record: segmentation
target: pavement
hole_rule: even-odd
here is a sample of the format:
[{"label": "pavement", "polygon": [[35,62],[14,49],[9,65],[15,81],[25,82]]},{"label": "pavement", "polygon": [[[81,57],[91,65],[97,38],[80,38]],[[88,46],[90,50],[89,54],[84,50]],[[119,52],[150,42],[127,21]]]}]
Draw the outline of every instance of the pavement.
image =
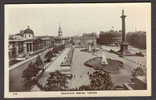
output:
[{"label": "pavement", "polygon": [[[124,56],[124,58],[118,56],[118,55],[111,53],[106,52],[108,56],[109,57],[113,59],[118,59],[125,62],[126,63],[128,63],[128,65],[132,65],[133,67],[131,68],[136,68],[138,66],[143,65],[141,66],[146,66],[146,50],[141,50],[131,46],[130,45],[128,49],[133,53],[135,53],[141,51],[145,56],[144,57],[134,56]],[[106,46],[102,46],[103,50],[108,50],[112,49],[116,51],[117,51],[121,48],[120,47],[116,47]]]},{"label": "pavement", "polygon": [[[67,82],[70,82],[67,85],[69,89],[78,88],[83,85],[89,85],[90,83],[90,81],[88,73],[89,72],[90,74],[94,72],[95,70],[92,68],[85,66],[84,63],[88,60],[93,58],[97,56],[101,56],[101,55],[103,51],[107,59],[108,58],[115,59],[123,62],[124,64],[124,68],[120,70],[120,73],[116,74],[111,74],[113,84],[116,85],[122,85],[122,84],[130,82],[131,76],[131,70],[135,68],[136,68],[136,63],[132,62],[128,59],[123,58],[118,56],[118,55],[101,50],[96,53],[96,55],[91,54],[93,53],[83,52],[79,50],[82,48],[75,48],[74,52],[73,57],[71,68],[71,73],[73,76],[73,78]],[[63,60],[63,58],[68,51],[67,48],[54,62],[49,65],[49,67],[43,75],[41,79],[40,80],[40,84],[41,82],[44,86],[45,85],[47,81],[46,81],[49,76],[49,73],[54,71],[56,70],[60,70],[60,65]],[[112,48],[117,50],[119,49],[117,48]]]},{"label": "pavement", "polygon": [[108,51],[99,50],[101,51],[96,52],[96,54],[94,55],[91,53],[85,52],[81,52],[79,48],[75,48],[74,52],[72,65],[71,68],[71,73],[72,73],[74,77],[70,80],[68,85],[69,89],[78,88],[83,85],[89,85],[90,83],[90,81],[88,73],[89,72],[90,74],[94,72],[95,70],[92,68],[85,66],[84,63],[90,59],[95,58],[93,57],[101,56],[101,55],[103,51],[106,57],[107,58],[116,59],[121,61],[124,62],[125,66],[124,66],[125,68],[120,70],[120,73],[116,74],[111,74],[112,80],[112,82],[116,85],[123,85],[121,84],[126,83],[130,81],[131,77],[131,71],[130,71],[132,67],[131,66],[132,62],[131,64],[128,60],[126,60],[123,58],[122,58],[115,54],[107,52]]},{"label": "pavement", "polygon": [[88,72],[91,73],[95,70],[91,68],[85,66],[84,63],[85,62],[90,59],[94,57],[96,57],[90,53],[85,52],[81,52],[80,49],[81,48],[75,48],[74,52],[73,57],[71,68],[71,73],[73,76],[73,78],[69,81],[68,86],[69,89],[77,88],[83,85],[88,85],[90,84],[89,75],[88,77]]},{"label": "pavement", "polygon": [[70,49],[71,48],[65,48],[65,49],[57,58],[57,59],[50,63],[45,71],[39,80],[39,83],[43,86],[47,83],[47,79],[48,79],[50,75],[48,74],[51,72],[53,72],[57,70],[61,70],[60,64],[61,64],[64,59],[64,58],[67,54]]},{"label": "pavement", "polygon": [[[136,60],[139,62],[139,61],[144,62],[146,62],[146,57],[138,58],[140,57],[125,57],[123,58],[113,53],[108,53],[110,52],[104,51],[107,49],[111,49],[111,47],[106,47],[106,46],[102,48],[105,49],[105,50],[101,50],[97,52],[96,51],[96,55],[91,54],[93,53],[83,52],[79,50],[82,48],[75,48],[74,52],[73,57],[71,68],[71,73],[73,76],[74,77],[70,80],[69,81],[68,85],[69,89],[77,88],[83,85],[89,85],[90,83],[88,72],[91,74],[92,73],[95,71],[93,68],[88,67],[84,65],[84,62],[97,56],[101,56],[101,52],[104,52],[107,59],[108,58],[115,59],[123,62],[124,64],[124,68],[120,70],[120,73],[118,74],[111,74],[112,80],[115,85],[122,85],[123,83],[127,83],[130,81],[131,77],[131,70],[137,67]],[[9,75],[9,79],[10,86],[8,87],[11,87],[13,91],[22,91],[21,89],[23,81],[22,77],[22,73],[23,71],[28,65],[30,61],[35,61],[35,56],[34,56],[25,63],[23,64],[19,67],[15,67],[11,68]],[[57,70],[61,70],[60,64],[61,64],[68,52],[69,52],[70,48],[65,48],[58,56],[57,58],[47,65],[47,67],[45,71],[39,80],[39,81],[41,85],[45,85],[49,76],[49,73]],[[33,86],[35,87],[31,90],[34,91],[40,91],[40,90],[37,86]],[[44,52],[41,56],[41,58],[43,58],[45,53]],[[114,48],[112,49],[118,50],[119,48],[112,47]],[[146,63],[145,64],[146,66]]]},{"label": "pavement", "polygon": [[[85,66],[84,63],[85,62],[90,59],[96,56],[86,52],[81,52],[79,48],[75,48],[73,56],[72,65],[69,67],[71,67],[70,71],[71,69],[71,73],[73,76],[73,78],[67,82],[70,82],[67,85],[69,89],[77,88],[83,85],[88,85],[90,84],[89,75],[88,77],[88,72],[90,73],[94,72],[94,69],[90,68]],[[39,83],[43,85],[44,86],[47,82],[48,76],[49,78],[49,73],[52,72],[56,71],[57,70],[61,70],[61,69],[60,65],[63,60],[65,55],[68,53],[69,49],[70,48],[66,48],[66,50],[62,53],[61,54],[55,61],[51,63],[42,76],[39,81]],[[32,89],[32,91],[36,91],[39,90],[36,86]]]},{"label": "pavement", "polygon": [[[121,84],[130,82],[131,77],[132,79],[131,75],[131,71],[135,68],[140,66],[140,64],[145,67],[146,67],[146,56],[142,57],[134,56],[130,56],[120,57],[117,55],[113,53],[110,53],[106,51],[104,51],[105,53],[106,58],[109,58],[118,60],[123,62],[124,64],[124,69],[121,69],[119,74],[111,74],[112,80],[115,85],[123,85]],[[115,47],[103,46],[103,50],[108,50],[112,49],[115,50],[119,50],[119,47]],[[136,52],[140,51],[139,49],[129,46],[129,49],[134,51]],[[100,52],[102,51],[98,52],[100,56],[101,53]],[[144,51],[145,54],[146,52],[145,50],[141,50]]]}]

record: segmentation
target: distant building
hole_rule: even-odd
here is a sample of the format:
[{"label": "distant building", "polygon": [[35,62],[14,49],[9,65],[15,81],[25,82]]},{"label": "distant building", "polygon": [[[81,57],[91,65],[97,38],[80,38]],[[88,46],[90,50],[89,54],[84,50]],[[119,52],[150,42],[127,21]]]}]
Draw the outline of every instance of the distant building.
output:
[{"label": "distant building", "polygon": [[65,44],[64,43],[64,41],[62,37],[63,36],[63,32],[61,26],[59,26],[58,29],[58,35],[59,36],[55,37],[55,44],[53,45],[57,46]]},{"label": "distant building", "polygon": [[87,34],[83,34],[81,38],[81,43],[80,43],[82,47],[90,49],[90,47],[93,48],[95,48],[96,44],[96,40],[97,36],[96,33],[85,33]]},{"label": "distant building", "polygon": [[[55,37],[49,36],[36,36],[36,38],[34,40],[34,45],[36,45],[41,48],[36,48],[37,51],[37,49],[41,49],[46,48],[44,49],[49,48],[50,48],[54,46],[54,41],[55,43],[54,38]],[[35,48],[35,47],[34,46],[34,48]]]},{"label": "distant building", "polygon": [[119,32],[111,30],[112,31],[105,32],[101,31],[99,35],[99,38],[97,39],[97,43],[102,44],[119,44],[120,43],[122,38],[121,33],[122,32]]},{"label": "distant building", "polygon": [[138,31],[134,32],[128,32],[126,36],[126,39],[129,44],[130,45],[131,45],[137,48],[142,49],[146,49],[146,32],[142,31]]},{"label": "distant building", "polygon": [[73,36],[72,39],[72,43],[76,46],[80,46],[81,42],[81,37],[79,36]]}]

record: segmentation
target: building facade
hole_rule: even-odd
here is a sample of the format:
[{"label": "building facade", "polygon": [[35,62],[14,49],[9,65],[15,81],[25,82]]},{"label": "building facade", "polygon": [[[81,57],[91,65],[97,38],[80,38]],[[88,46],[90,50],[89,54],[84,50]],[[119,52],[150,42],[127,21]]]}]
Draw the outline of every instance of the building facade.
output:
[{"label": "building facade", "polygon": [[25,57],[30,56],[39,52],[45,49],[52,47],[54,43],[54,41],[53,37],[47,36],[36,36],[34,35],[34,31],[30,29],[29,25],[25,30],[23,30],[16,34],[12,35],[9,36],[9,61],[14,60],[21,60],[21,58],[27,58]]},{"label": "building facade", "polygon": [[97,37],[96,33],[85,33],[87,34],[83,34],[81,38],[81,42],[80,43],[81,47],[91,49],[89,48],[95,49],[96,47],[96,41]]},{"label": "building facade", "polygon": [[99,35],[99,38],[97,39],[97,43],[102,44],[118,44],[116,45],[120,44],[120,43],[122,39],[121,32],[119,32],[111,30],[112,31],[105,32],[101,31]]}]

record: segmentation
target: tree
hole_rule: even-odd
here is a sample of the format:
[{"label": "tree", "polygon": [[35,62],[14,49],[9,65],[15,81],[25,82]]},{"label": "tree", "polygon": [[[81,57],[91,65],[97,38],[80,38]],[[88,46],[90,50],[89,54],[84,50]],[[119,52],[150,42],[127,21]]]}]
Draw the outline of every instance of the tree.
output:
[{"label": "tree", "polygon": [[55,53],[55,54],[59,52],[58,49],[58,47],[56,45],[53,49],[53,53]]},{"label": "tree", "polygon": [[59,51],[62,51],[65,47],[65,45],[57,45],[59,46],[55,46],[53,49],[53,53],[56,53],[54,54],[59,53]]},{"label": "tree", "polygon": [[44,64],[39,54],[36,59],[35,65],[36,64],[38,66],[42,66],[43,68]]},{"label": "tree", "polygon": [[90,79],[91,81],[90,86],[92,90],[111,90],[113,87],[113,85],[110,74],[107,72],[103,71],[99,70],[101,71],[97,71],[90,75]]},{"label": "tree", "polygon": [[97,38],[97,43],[100,44],[110,44],[120,41],[121,33],[122,32],[113,31],[103,32],[105,31],[100,31],[99,38]]},{"label": "tree", "polygon": [[66,87],[67,89],[66,85],[67,81],[67,77],[59,72],[60,71],[54,71],[56,72],[52,72],[51,71],[50,76],[47,81],[49,82],[46,84],[46,90],[48,91],[52,91],[50,90],[56,91],[65,90]]},{"label": "tree", "polygon": [[51,50],[47,52],[45,56],[44,56],[47,62],[50,62],[52,57],[54,56],[53,51],[52,52]]},{"label": "tree", "polygon": [[142,67],[138,67],[134,69],[133,68],[132,72],[131,72],[133,77],[140,76],[146,75],[145,74],[145,72]]},{"label": "tree", "polygon": [[31,61],[28,65],[28,66],[23,72],[23,76],[22,77],[27,80],[31,79],[32,77],[36,75],[37,71],[37,70],[33,63]]},{"label": "tree", "polygon": [[25,90],[30,90],[34,84],[35,83],[37,82],[34,80],[33,81],[33,77],[35,77],[39,70],[37,67],[37,65],[31,62],[27,65],[29,66],[23,71],[22,77],[24,78],[24,86]]},{"label": "tree", "polygon": [[142,49],[146,49],[146,32],[140,31],[136,32],[131,32],[127,33],[126,38],[129,44],[135,47]]},{"label": "tree", "polygon": [[88,85],[83,85],[79,87],[79,91],[82,91],[91,90],[91,87]]},{"label": "tree", "polygon": [[24,78],[24,86],[25,90],[30,90],[35,83],[36,85],[36,83],[38,79],[38,75],[40,74],[39,71],[42,70],[44,65],[42,60],[40,56],[39,55],[36,59],[35,63],[31,62],[29,63],[27,68],[23,71],[22,77]]}]

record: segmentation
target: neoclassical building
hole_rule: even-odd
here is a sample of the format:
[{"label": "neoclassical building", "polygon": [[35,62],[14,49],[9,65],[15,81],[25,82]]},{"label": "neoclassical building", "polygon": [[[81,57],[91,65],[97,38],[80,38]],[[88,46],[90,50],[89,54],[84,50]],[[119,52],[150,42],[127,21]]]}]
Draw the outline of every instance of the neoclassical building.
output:
[{"label": "neoclassical building", "polygon": [[35,37],[34,32],[29,26],[24,30],[23,30],[16,34],[12,35],[9,36],[9,60],[15,59],[18,60],[21,58],[23,58],[29,55],[32,55],[37,53],[45,49],[49,48],[53,46],[54,41],[53,37],[47,36],[36,36]]}]

